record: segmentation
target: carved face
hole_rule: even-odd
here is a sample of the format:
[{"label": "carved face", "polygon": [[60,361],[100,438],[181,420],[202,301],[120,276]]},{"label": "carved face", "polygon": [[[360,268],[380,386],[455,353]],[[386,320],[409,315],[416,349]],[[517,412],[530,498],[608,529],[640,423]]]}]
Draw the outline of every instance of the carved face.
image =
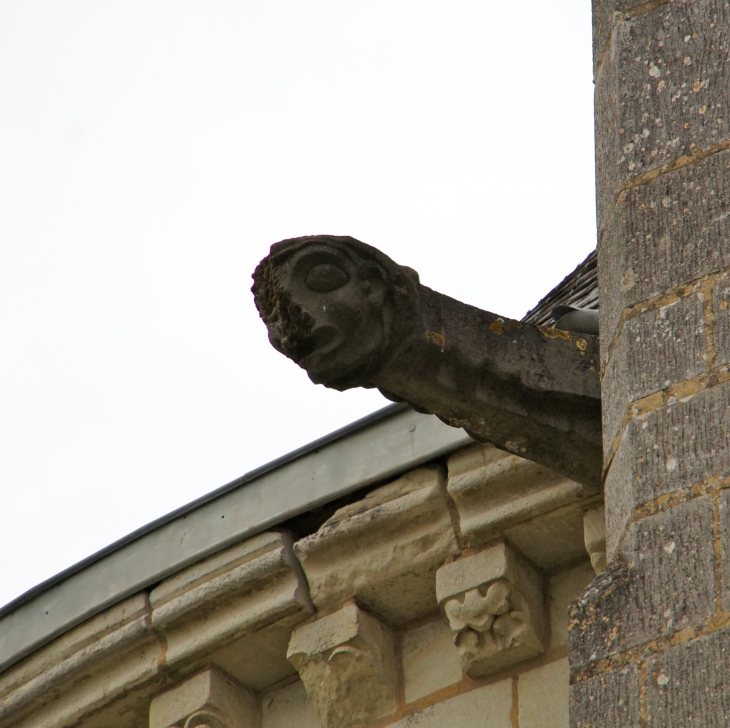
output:
[{"label": "carved face", "polygon": [[271,344],[306,370],[313,381],[340,390],[358,386],[369,386],[369,380],[383,364],[393,346],[393,326],[395,298],[388,273],[380,262],[357,254],[359,245],[366,254],[371,248],[352,239],[318,236],[279,243],[259,266],[254,276],[254,291],[257,307],[268,328]]}]

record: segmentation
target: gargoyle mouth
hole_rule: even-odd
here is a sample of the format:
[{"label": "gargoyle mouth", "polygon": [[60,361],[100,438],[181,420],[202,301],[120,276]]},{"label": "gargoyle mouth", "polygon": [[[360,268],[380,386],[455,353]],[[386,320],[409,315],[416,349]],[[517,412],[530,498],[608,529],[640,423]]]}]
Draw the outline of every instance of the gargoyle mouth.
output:
[{"label": "gargoyle mouth", "polygon": [[301,350],[304,354],[299,359],[297,363],[303,368],[308,370],[311,366],[315,366],[326,356],[336,349],[340,344],[337,328],[330,326],[320,326],[306,336],[301,345]]}]

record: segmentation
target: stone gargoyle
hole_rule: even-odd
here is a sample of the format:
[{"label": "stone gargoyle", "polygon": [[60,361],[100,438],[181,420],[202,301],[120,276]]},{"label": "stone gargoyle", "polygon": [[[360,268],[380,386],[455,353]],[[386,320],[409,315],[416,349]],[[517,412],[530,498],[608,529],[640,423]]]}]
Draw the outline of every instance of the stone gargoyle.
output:
[{"label": "stone gargoyle", "polygon": [[275,244],[253,273],[255,305],[267,327],[271,345],[306,370],[312,382],[342,391],[355,387],[377,388],[390,400],[409,403],[420,412],[433,413],[449,425],[463,428],[478,441],[488,441],[507,451],[534,461],[590,487],[599,488],[602,464],[598,337],[519,322],[467,305],[422,285],[415,270],[399,265],[378,250],[351,237],[320,235],[288,239]]}]

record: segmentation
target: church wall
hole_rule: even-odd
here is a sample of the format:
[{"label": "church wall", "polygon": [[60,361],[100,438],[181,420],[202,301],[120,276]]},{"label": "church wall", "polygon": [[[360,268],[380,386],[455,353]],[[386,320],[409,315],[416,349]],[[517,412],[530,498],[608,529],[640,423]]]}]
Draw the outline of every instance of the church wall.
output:
[{"label": "church wall", "polygon": [[450,719],[465,727],[568,728],[567,609],[595,575],[584,545],[583,516],[601,512],[598,497],[551,472],[489,446],[472,445],[439,462],[410,471],[339,510],[314,533],[297,540],[288,531],[263,533],[208,557],[94,617],[0,674],[0,724],[5,728],[192,728],[202,724],[217,728],[345,728],[349,726],[441,726]]}]

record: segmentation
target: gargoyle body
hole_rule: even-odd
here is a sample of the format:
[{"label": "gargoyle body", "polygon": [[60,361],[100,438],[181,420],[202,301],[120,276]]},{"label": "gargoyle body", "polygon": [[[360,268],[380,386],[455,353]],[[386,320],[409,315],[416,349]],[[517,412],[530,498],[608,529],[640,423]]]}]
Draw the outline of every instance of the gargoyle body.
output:
[{"label": "gargoyle body", "polygon": [[500,448],[542,464],[588,486],[599,487],[602,466],[598,337],[523,323],[469,306],[421,285],[416,271],[398,265],[378,250],[352,238],[321,235],[277,242],[255,271],[253,290],[257,307],[267,327],[272,345],[307,371],[312,381],[341,391],[355,387],[376,387],[391,400],[408,402],[419,411],[433,413],[452,426],[465,428],[476,440],[492,442]]}]

